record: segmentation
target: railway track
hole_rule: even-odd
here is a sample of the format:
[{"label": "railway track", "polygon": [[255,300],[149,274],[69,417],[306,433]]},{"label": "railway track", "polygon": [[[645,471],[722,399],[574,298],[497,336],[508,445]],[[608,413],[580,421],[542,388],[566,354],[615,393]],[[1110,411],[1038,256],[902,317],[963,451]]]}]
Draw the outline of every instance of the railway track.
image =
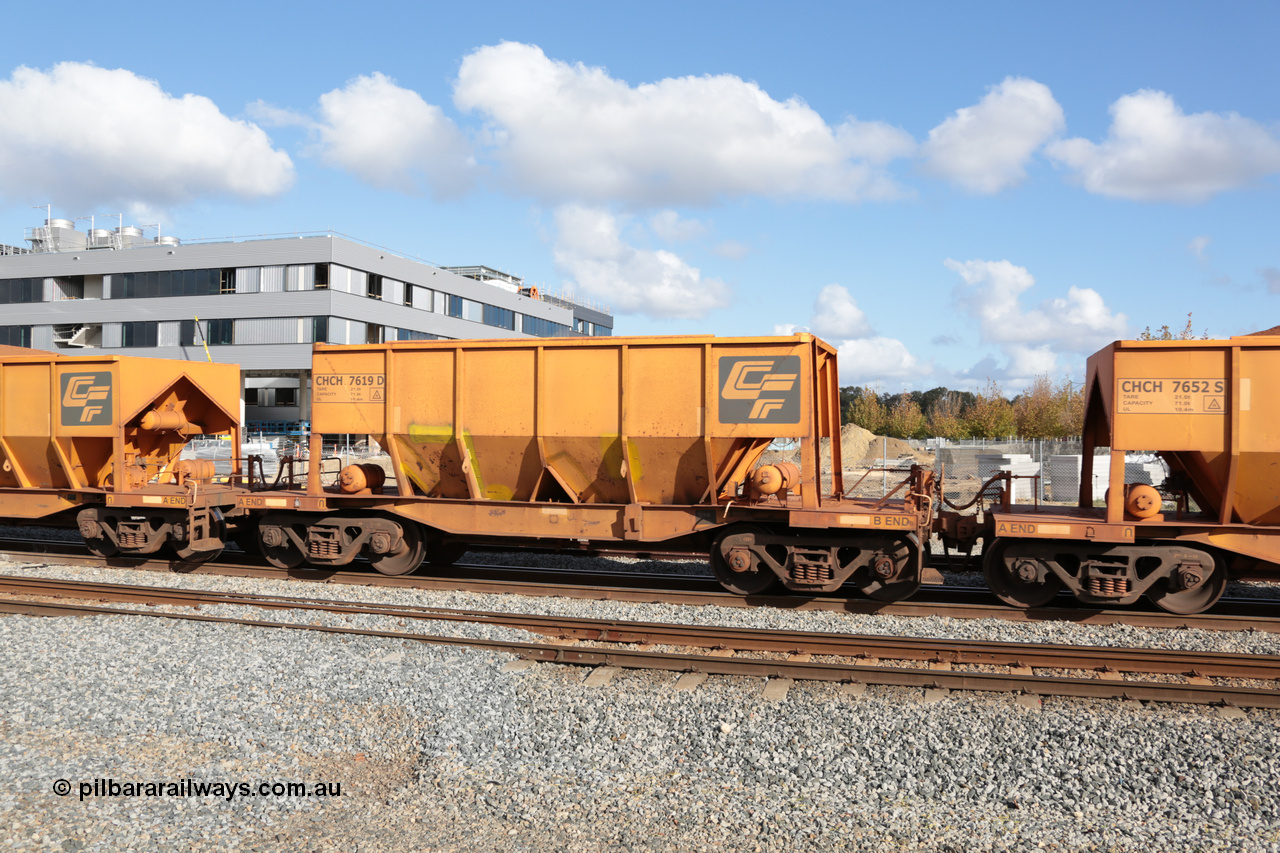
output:
[{"label": "railway track", "polygon": [[[36,616],[137,616],[386,638],[508,652],[529,660],[605,668],[664,670],[699,676],[722,674],[781,680],[810,680],[912,687],[1254,707],[1280,708],[1280,693],[1273,686],[1280,673],[1280,657],[1113,647],[1050,645],[787,631],[650,623],[395,605],[16,577],[0,575],[0,612]],[[67,603],[65,598],[187,608],[228,605],[275,610],[296,610],[502,626],[557,638],[545,643],[520,642],[166,611]],[[1167,680],[1125,678],[1134,674],[1166,676]],[[1212,679],[1250,682],[1224,685]]]},{"label": "railway track", "polygon": [[923,587],[919,594],[906,602],[878,602],[856,595],[741,595],[725,592],[710,576],[538,569],[525,567],[461,564],[445,569],[423,568],[428,574],[387,577],[369,569],[336,571],[308,569],[284,570],[247,560],[243,554],[227,553],[217,560],[200,564],[185,564],[169,559],[105,559],[89,554],[83,547],[67,541],[0,539],[0,560],[21,561],[52,557],[58,564],[277,579],[409,589],[461,591],[483,594],[513,594],[584,599],[731,607],[771,606],[790,610],[813,610],[915,617],[941,616],[960,619],[995,619],[1014,622],[1064,621],[1090,625],[1124,624],[1152,628],[1194,628],[1202,630],[1280,632],[1280,601],[1268,599],[1222,599],[1212,613],[1185,615],[1133,608],[1109,610],[1086,607],[1068,595],[1047,606],[1020,611],[995,602],[985,587]]}]

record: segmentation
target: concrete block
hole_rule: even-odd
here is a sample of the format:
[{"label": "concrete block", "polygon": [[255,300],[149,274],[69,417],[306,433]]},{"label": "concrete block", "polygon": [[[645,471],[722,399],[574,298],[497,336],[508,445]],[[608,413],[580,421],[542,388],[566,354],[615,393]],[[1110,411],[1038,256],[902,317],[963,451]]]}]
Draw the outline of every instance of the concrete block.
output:
[{"label": "concrete block", "polygon": [[691,692],[707,680],[708,675],[706,673],[690,672],[679,676],[674,686],[675,690],[681,692]]},{"label": "concrete block", "polygon": [[531,669],[534,665],[534,661],[522,659],[504,663],[500,668],[500,672],[507,673],[523,672]]},{"label": "concrete block", "polygon": [[584,681],[584,685],[590,687],[597,687],[606,685],[621,671],[621,667],[605,666],[601,666],[592,670]]},{"label": "concrete block", "polygon": [[780,701],[786,698],[788,691],[794,683],[794,679],[784,678],[772,678],[767,681],[761,694],[761,698],[767,701]]}]

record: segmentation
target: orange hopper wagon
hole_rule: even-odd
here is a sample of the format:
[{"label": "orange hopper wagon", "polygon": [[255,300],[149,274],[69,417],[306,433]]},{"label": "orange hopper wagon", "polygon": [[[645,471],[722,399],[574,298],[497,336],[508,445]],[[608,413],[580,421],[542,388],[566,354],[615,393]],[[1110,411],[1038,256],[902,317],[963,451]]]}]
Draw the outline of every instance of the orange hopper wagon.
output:
[{"label": "orange hopper wagon", "polygon": [[[319,434],[368,435],[389,453],[394,474],[376,487],[360,472],[344,472],[341,483],[323,486],[314,463],[302,511],[277,513],[261,520],[263,551],[277,565],[340,564],[363,552],[384,573],[412,572],[422,560],[446,563],[471,543],[552,549],[679,552],[709,557],[722,584],[741,593],[759,592],[779,582],[798,590],[833,590],[850,578],[876,597],[901,598],[918,588],[922,566],[921,536],[929,529],[931,474],[916,469],[893,495],[874,502],[845,498],[839,444],[839,392],[835,350],[809,334],[782,338],[648,337],[408,342],[348,347],[316,346],[313,361],[313,459],[320,458]],[[762,456],[777,439],[799,440],[799,463],[762,464]]]}]

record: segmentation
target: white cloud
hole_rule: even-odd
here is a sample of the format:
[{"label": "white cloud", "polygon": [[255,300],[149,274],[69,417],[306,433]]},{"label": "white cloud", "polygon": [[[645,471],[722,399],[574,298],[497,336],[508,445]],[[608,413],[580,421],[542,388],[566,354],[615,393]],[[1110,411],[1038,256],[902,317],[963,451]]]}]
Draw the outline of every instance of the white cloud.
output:
[{"label": "white cloud", "polygon": [[1273,294],[1280,294],[1280,269],[1272,267],[1259,269],[1259,272],[1266,283],[1268,291]]},{"label": "white cloud", "polygon": [[732,260],[740,260],[750,254],[752,250],[750,246],[735,240],[730,239],[720,242],[711,249],[712,253],[720,257]]},{"label": "white cloud", "polygon": [[1203,261],[1207,259],[1206,251],[1212,240],[1211,236],[1201,235],[1194,238],[1188,243],[1187,248],[1198,260]]},{"label": "white cloud", "polygon": [[607,302],[616,313],[637,313],[659,318],[703,318],[711,311],[729,304],[729,288],[718,279],[702,277],[700,272],[669,251],[640,249],[626,243],[622,238],[618,218],[605,210],[577,205],[566,205],[557,209],[554,217],[558,232],[554,253],[556,267],[570,279],[580,291]]},{"label": "white cloud", "polygon": [[380,72],[352,79],[346,86],[323,94],[319,100],[320,120],[313,125],[318,137],[318,150],[324,163],[348,170],[375,187],[414,193],[430,192],[437,197],[455,197],[469,189],[475,175],[469,142],[438,106],[427,103],[417,92],[401,87]]},{"label": "white cloud", "polygon": [[845,340],[853,338],[863,338],[873,333],[867,321],[864,313],[858,306],[855,300],[844,287],[837,284],[831,284],[822,288],[815,301],[811,323],[812,331],[818,336],[834,340]]},{"label": "white cloud", "polygon": [[134,209],[159,209],[203,197],[229,195],[247,199],[279,195],[291,186],[295,174],[289,155],[273,148],[270,138],[259,126],[225,116],[209,98],[192,94],[175,97],[162,90],[159,83],[124,69],[108,70],[84,63],[63,62],[46,71],[19,66],[8,80],[0,80],[0,172],[4,195],[16,199],[48,199],[65,209],[119,204]]},{"label": "white cloud", "polygon": [[696,219],[681,218],[675,210],[663,210],[649,218],[649,225],[654,234],[663,240],[669,242],[685,242],[699,237],[707,232],[707,225]]},{"label": "white cloud", "polygon": [[1113,119],[1107,139],[1097,144],[1082,138],[1063,140],[1048,147],[1048,155],[1076,172],[1085,189],[1093,193],[1141,201],[1202,202],[1221,192],[1246,186],[1267,175],[1280,172],[1280,140],[1260,124],[1235,113],[1201,113],[1186,115],[1168,94],[1150,89],[1119,98],[1110,108]]},{"label": "white cloud", "polygon": [[928,140],[921,146],[925,172],[952,181],[974,193],[992,194],[1021,182],[1026,176],[1026,165],[1034,153],[1065,126],[1064,113],[1047,86],[1030,79],[1010,77],[993,88],[974,106],[962,108],[931,131]]},{"label": "white cloud", "polygon": [[624,202],[643,205],[706,204],[735,196],[810,197],[849,200],[892,198],[904,193],[881,168],[887,161],[910,154],[916,144],[907,133],[883,123],[848,120],[834,129],[798,97],[777,102],[756,84],[731,75],[673,78],[635,86],[613,78],[604,69],[550,59],[537,46],[508,42],[478,49],[462,60],[454,98],[459,109],[486,114],[495,155],[507,168],[507,178],[517,190],[555,201]]},{"label": "white cloud", "polygon": [[1043,300],[1037,309],[1023,309],[1021,295],[1035,285],[1035,281],[1026,268],[1004,261],[973,260],[964,262],[947,259],[945,265],[964,279],[954,295],[961,309],[978,321],[982,342],[1000,345],[1009,361],[1005,374],[1011,377],[1027,377],[1053,370],[1058,352],[1090,353],[1113,340],[1129,334],[1129,325],[1125,315],[1112,313],[1099,293],[1089,288],[1070,287],[1066,296]]},{"label": "white cloud", "polygon": [[846,288],[836,283],[822,288],[815,300],[809,326],[787,323],[774,325],[774,335],[789,335],[799,332],[810,332],[836,344],[838,348],[841,378],[844,383],[867,384],[889,379],[906,381],[920,378],[934,372],[933,363],[921,363],[900,340],[875,335],[863,312]]},{"label": "white cloud", "polygon": [[864,385],[887,379],[908,381],[933,373],[932,365],[921,363],[901,341],[883,336],[842,341],[838,347],[841,383]]}]

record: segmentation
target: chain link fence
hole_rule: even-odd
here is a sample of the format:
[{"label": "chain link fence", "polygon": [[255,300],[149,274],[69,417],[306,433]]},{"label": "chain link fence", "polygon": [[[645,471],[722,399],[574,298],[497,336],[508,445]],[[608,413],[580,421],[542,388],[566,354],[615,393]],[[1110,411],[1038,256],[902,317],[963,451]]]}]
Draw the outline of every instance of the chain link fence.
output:
[{"label": "chain link fence", "polygon": [[[1012,501],[1017,504],[1075,505],[1078,501],[1083,465],[1083,451],[1081,439],[1029,439],[949,441],[945,439],[903,440],[876,436],[860,459],[843,458],[845,491],[847,496],[874,499],[888,495],[915,464],[933,471],[943,486],[948,500],[953,504],[967,504],[991,477],[1004,471],[1014,475]],[[1168,475],[1167,465],[1151,453],[1128,453],[1125,462],[1125,482],[1161,486]],[[1093,489],[1095,500],[1100,501],[1109,484],[1110,448],[1096,448],[1093,466]],[[823,467],[830,471],[830,450],[826,451]]]}]

